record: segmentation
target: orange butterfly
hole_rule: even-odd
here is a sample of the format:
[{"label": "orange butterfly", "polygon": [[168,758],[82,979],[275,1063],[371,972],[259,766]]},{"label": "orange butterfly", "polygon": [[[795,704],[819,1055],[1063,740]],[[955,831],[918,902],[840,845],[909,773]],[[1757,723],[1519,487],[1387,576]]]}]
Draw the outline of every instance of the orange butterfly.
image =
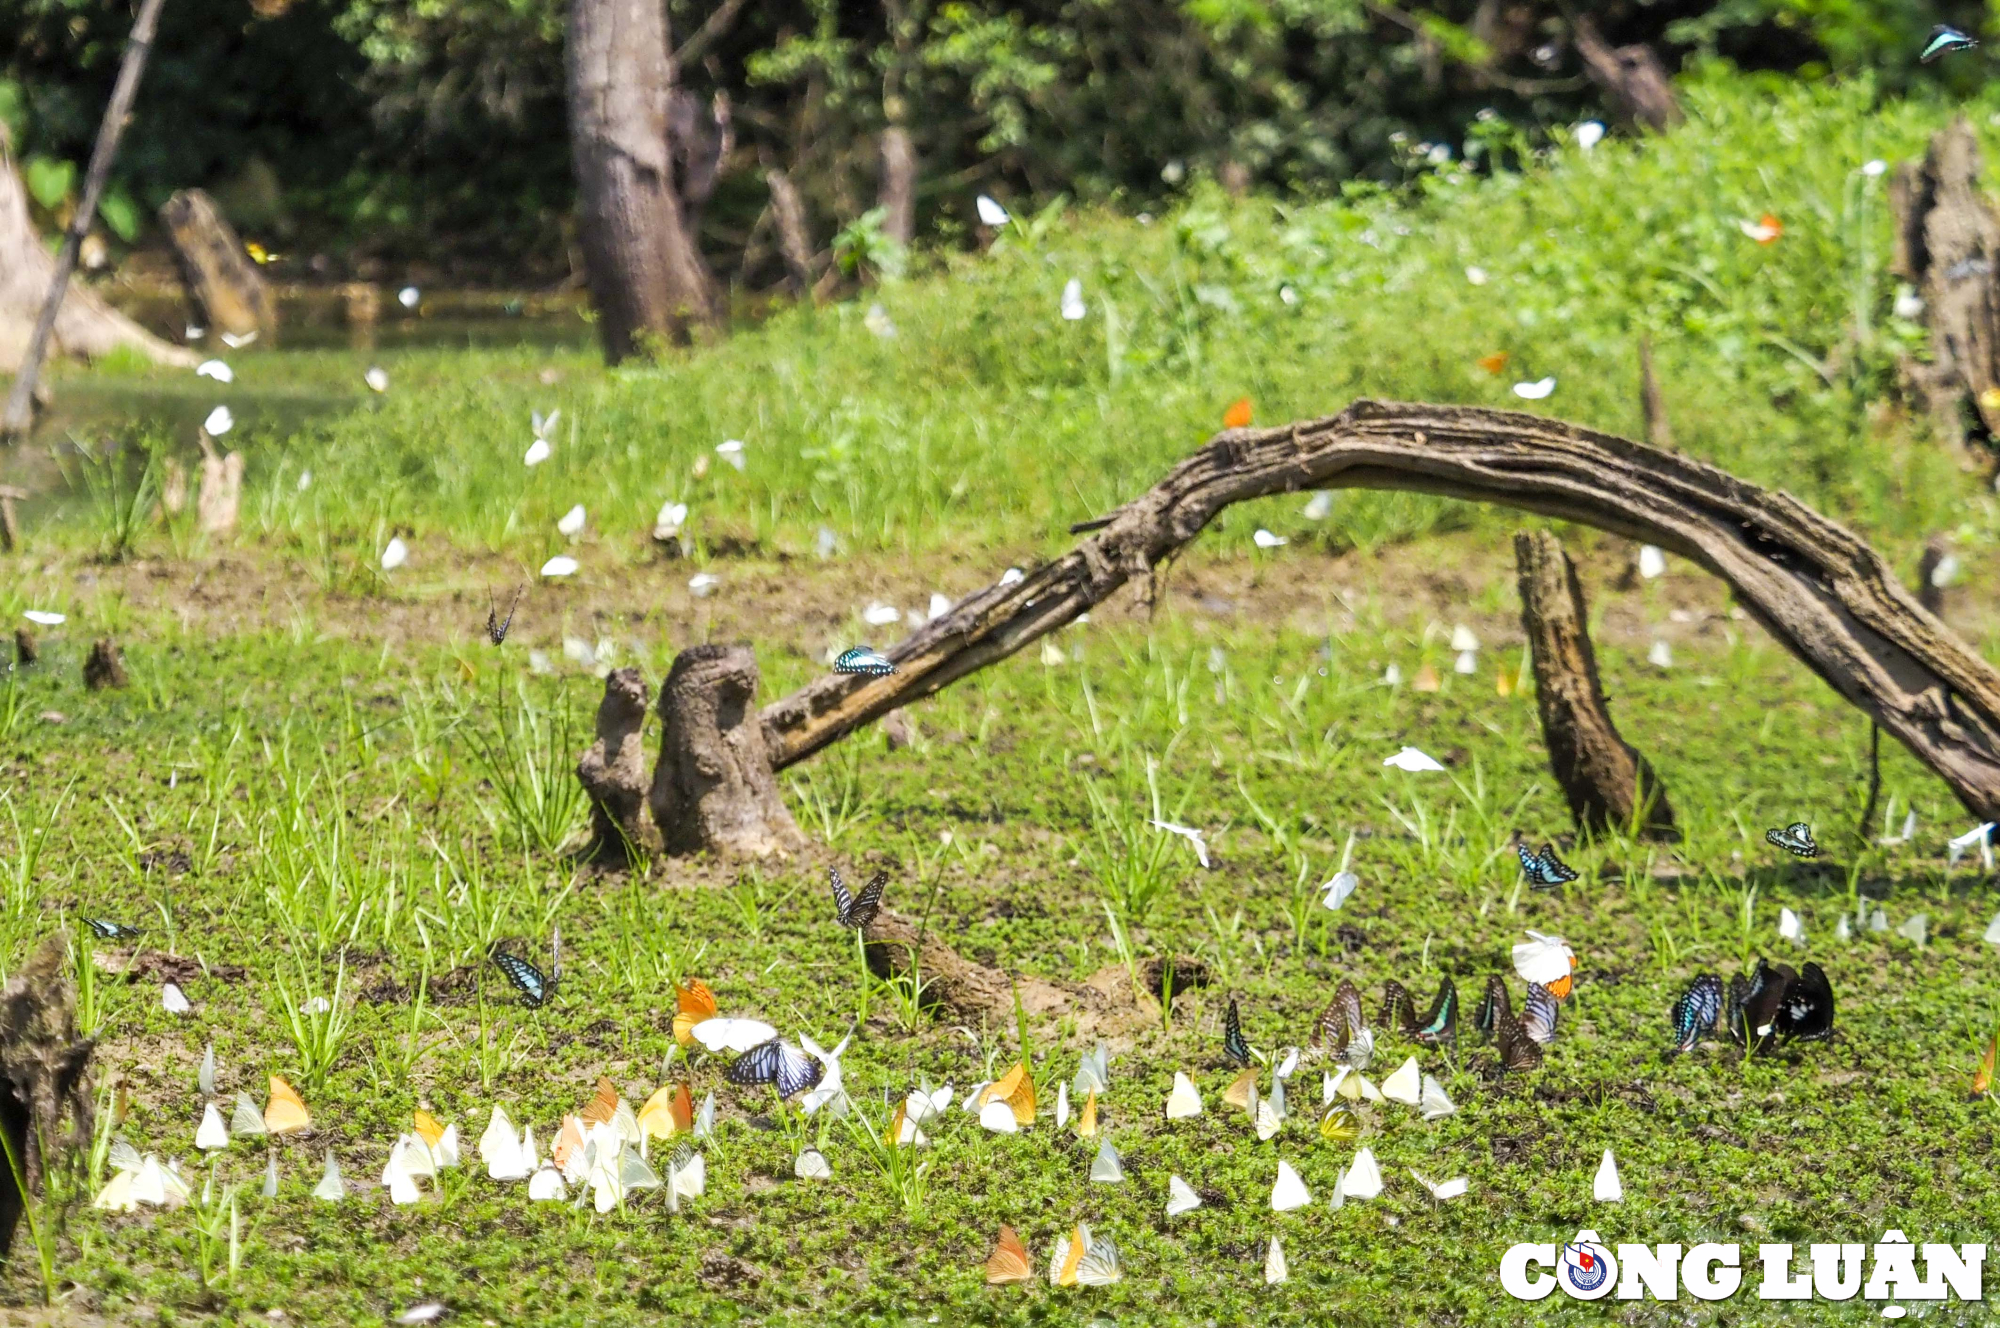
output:
[{"label": "orange butterfly", "polygon": [[264,1114],[269,1134],[278,1135],[306,1130],[311,1126],[310,1114],[297,1091],[284,1079],[276,1075],[269,1075],[270,1096]]},{"label": "orange butterfly", "polygon": [[582,1146],[582,1129],[577,1117],[565,1115],[561,1129],[551,1148],[551,1155],[556,1167],[561,1168],[565,1166],[572,1152]]},{"label": "orange butterfly", "polygon": [[2000,1057],[2000,1031],[1996,1031],[1987,1049],[1973,1082],[1972,1091],[1975,1096],[1984,1095],[1990,1087],[1996,1064],[1996,1057]]},{"label": "orange butterfly", "polygon": [[1242,1109],[1248,1108],[1251,1093],[1254,1091],[1258,1076],[1255,1068],[1244,1068],[1224,1093],[1224,1104]]},{"label": "orange butterfly", "polygon": [[1412,682],[1413,689],[1419,692],[1434,693],[1441,691],[1442,683],[1440,675],[1430,663],[1426,662],[1420,666]]},{"label": "orange butterfly", "polygon": [[986,1263],[986,1283],[992,1285],[1022,1284],[1032,1281],[1034,1273],[1026,1250],[1012,1226],[1002,1224],[995,1248]]},{"label": "orange butterfly", "polygon": [[586,1105],[580,1113],[581,1119],[586,1125],[596,1123],[609,1123],[616,1114],[620,1099],[615,1085],[606,1077],[600,1077],[597,1083],[595,1095],[590,1103]]},{"label": "orange butterfly", "polygon": [[646,1102],[639,1112],[637,1118],[642,1130],[648,1137],[669,1138],[691,1130],[693,1109],[690,1091],[686,1084],[662,1085]]},{"label": "orange butterfly", "polygon": [[416,1131],[428,1147],[435,1149],[443,1137],[444,1127],[433,1115],[424,1109],[419,1108],[414,1111],[414,1126]]},{"label": "orange butterfly", "polygon": [[1000,1080],[988,1086],[981,1094],[980,1105],[1004,1101],[1011,1108],[1017,1125],[1025,1127],[1034,1123],[1036,1112],[1035,1086],[1024,1061],[1019,1063]]},{"label": "orange butterfly", "polygon": [[1499,351],[1477,359],[1478,366],[1489,374],[1497,376],[1503,372],[1511,358],[1509,352]]},{"label": "orange butterfly", "polygon": [[715,998],[709,988],[698,978],[691,978],[686,985],[676,983],[678,1009],[673,1021],[674,1036],[681,1047],[689,1047],[693,1044],[692,1030],[694,1026],[717,1015],[718,1007]]},{"label": "orange butterfly", "polygon": [[1747,237],[1751,238],[1761,245],[1773,244],[1783,233],[1783,225],[1780,219],[1774,214],[1767,212],[1761,216],[1757,223],[1740,222],[1739,226]]},{"label": "orange butterfly", "polygon": [[1066,1255],[1056,1269],[1052,1281],[1055,1286],[1073,1286],[1077,1284],[1077,1271],[1084,1255],[1087,1251],[1088,1243],[1080,1226],[1073,1230]]},{"label": "orange butterfly", "polygon": [[1238,399],[1227,408],[1223,417],[1223,425],[1225,429],[1247,428],[1253,421],[1253,405],[1251,399],[1247,396]]},{"label": "orange butterfly", "polygon": [[1099,1131],[1097,1112],[1097,1094],[1093,1089],[1089,1094],[1074,1130],[1080,1138],[1089,1139],[1096,1137]]}]

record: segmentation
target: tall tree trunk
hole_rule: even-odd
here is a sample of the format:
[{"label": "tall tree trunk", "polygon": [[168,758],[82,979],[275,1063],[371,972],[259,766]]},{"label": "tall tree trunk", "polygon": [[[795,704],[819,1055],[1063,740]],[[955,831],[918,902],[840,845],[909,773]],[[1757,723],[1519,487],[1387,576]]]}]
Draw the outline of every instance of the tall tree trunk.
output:
[{"label": "tall tree trunk", "polygon": [[709,276],[684,217],[675,184],[667,117],[674,81],[663,0],[571,0],[567,59],[573,164],[578,183],[580,240],[606,358],[614,363],[635,352],[645,340],[683,341],[717,323],[718,306]]},{"label": "tall tree trunk", "polygon": [[893,125],[883,131],[880,142],[880,172],[878,184],[878,205],[884,213],[883,234],[908,247],[914,236],[914,198],[917,163],[914,147],[909,132],[899,125]]}]

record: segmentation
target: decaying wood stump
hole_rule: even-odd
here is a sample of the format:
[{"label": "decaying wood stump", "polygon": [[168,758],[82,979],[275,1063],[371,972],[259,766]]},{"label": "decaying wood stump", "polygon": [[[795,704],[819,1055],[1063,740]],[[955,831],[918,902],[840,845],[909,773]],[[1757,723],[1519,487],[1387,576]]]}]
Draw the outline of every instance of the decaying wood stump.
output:
[{"label": "decaying wood stump", "polygon": [[1659,132],[1678,124],[1684,118],[1667,71],[1653,49],[1641,44],[1612,48],[1604,41],[1587,15],[1574,24],[1574,42],[1589,77],[1606,93],[1619,117],[1631,126]]},{"label": "decaying wood stump", "polygon": [[2000,218],[1978,187],[1983,162],[1970,124],[1962,117],[1933,136],[1924,162],[1901,162],[1891,182],[1890,200],[1894,221],[1893,272],[1916,287],[1924,300],[1924,320],[1931,333],[1931,363],[1904,362],[1903,373],[1924,401],[1943,437],[1962,445],[1965,434],[1960,409],[1968,399],[1992,435],[2000,432],[2000,303]]},{"label": "decaying wood stump", "polygon": [[882,131],[879,147],[879,173],[877,203],[883,214],[882,232],[885,236],[906,247],[914,238],[917,159],[910,133],[900,125],[893,125]]},{"label": "decaying wood stump", "polygon": [[129,679],[118,647],[111,637],[99,639],[94,643],[84,664],[83,677],[87,688],[93,691],[123,688],[129,685]]},{"label": "decaying wood stump", "polygon": [[277,324],[275,303],[263,278],[240,239],[211,198],[201,189],[184,189],[173,194],[161,208],[159,214],[176,249],[181,276],[189,298],[212,329],[238,336],[261,333],[267,341],[274,336]]},{"label": "decaying wood stump", "polygon": [[1060,1014],[1073,1009],[1075,997],[1070,990],[1045,980],[1028,976],[1012,979],[1004,972],[964,959],[931,930],[920,933],[916,924],[884,906],[862,932],[869,969],[881,977],[904,976],[914,970],[924,985],[924,1003],[944,1005],[968,1021],[984,1018],[996,1024],[1012,1022],[1017,988],[1022,1008],[1030,1015]]},{"label": "decaying wood stump", "polygon": [[1540,718],[1553,772],[1580,827],[1591,832],[1634,828],[1650,838],[1677,838],[1667,793],[1647,760],[1621,736],[1608,711],[1587,626],[1587,615],[1576,573],[1558,538],[1549,531],[1520,532],[1514,538],[1524,627],[1531,647]]},{"label": "decaying wood stump", "polygon": [[237,452],[219,454],[204,430],[199,436],[203,455],[201,479],[197,499],[198,528],[205,535],[227,535],[233,533],[237,525],[244,468],[243,456]]},{"label": "decaying wood stump", "polygon": [[658,697],[663,726],[660,753],[649,795],[650,808],[668,854],[683,854],[702,850],[756,856],[800,850],[806,842],[781,798],[760,718],[754,706],[760,676],[755,656],[749,646],[697,645],[678,654]]},{"label": "decaying wood stump", "polygon": [[634,666],[614,670],[606,679],[605,692],[596,717],[596,741],[579,760],[578,775],[591,803],[592,837],[586,855],[602,862],[625,862],[630,851],[649,842],[645,821],[648,781],[642,730],[651,693],[640,669]]},{"label": "decaying wood stump", "polygon": [[[63,1151],[81,1147],[91,1137],[93,1114],[88,1068],[94,1044],[78,1037],[74,1014],[74,994],[63,936],[47,937],[21,969],[0,990],[0,1124],[31,1192],[40,1190]],[[11,1167],[0,1166],[0,1256],[8,1250],[25,1205]]]}]

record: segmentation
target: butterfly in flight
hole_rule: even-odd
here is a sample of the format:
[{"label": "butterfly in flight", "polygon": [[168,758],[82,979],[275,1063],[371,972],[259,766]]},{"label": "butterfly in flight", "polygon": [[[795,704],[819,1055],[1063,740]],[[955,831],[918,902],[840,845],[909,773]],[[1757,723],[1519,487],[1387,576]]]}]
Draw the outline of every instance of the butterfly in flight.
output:
[{"label": "butterfly in flight", "polygon": [[1944,55],[1974,48],[1980,43],[1951,26],[1939,24],[1933,28],[1919,57],[1921,63],[1931,63]]},{"label": "butterfly in flight", "polygon": [[1398,982],[1392,979],[1385,983],[1381,1022],[1399,1026],[1404,1036],[1423,1045],[1437,1045],[1448,1042],[1456,1046],[1458,995],[1452,979],[1447,976],[1442,981],[1429,1012],[1419,1019],[1408,991]]},{"label": "butterfly in flight", "polygon": [[86,923],[97,936],[104,939],[131,939],[143,934],[140,929],[113,921],[102,919],[90,918],[85,919]]},{"label": "butterfly in flight", "polygon": [[1241,1031],[1238,1007],[1233,997],[1227,1009],[1224,1027],[1224,1050],[1230,1060],[1240,1066],[1248,1066],[1252,1058],[1250,1048]]},{"label": "butterfly in flight", "polygon": [[1675,1002],[1671,1012],[1676,1041],[1669,1054],[1682,1053],[1692,1050],[1702,1034],[1714,1028],[1722,1019],[1724,995],[1721,980],[1713,974],[1698,975]]},{"label": "butterfly in flight", "polygon": [[1558,859],[1552,844],[1545,843],[1538,854],[1530,851],[1525,843],[1516,843],[1517,853],[1525,876],[1535,888],[1551,888],[1577,880],[1578,873]]},{"label": "butterfly in flight", "polygon": [[798,1048],[777,1036],[750,1048],[729,1065],[725,1075],[730,1082],[744,1085],[773,1084],[782,1098],[788,1099],[817,1085],[822,1077],[822,1068]]},{"label": "butterfly in flight", "polygon": [[842,927],[860,929],[872,922],[878,914],[883,893],[888,881],[888,872],[875,873],[857,894],[850,894],[838,868],[833,866],[829,872],[839,923]]},{"label": "butterfly in flight", "polygon": [[858,645],[840,653],[833,666],[835,673],[871,676],[886,676],[895,672],[895,666],[886,656],[866,645]]},{"label": "butterfly in flight", "polygon": [[1813,837],[1808,823],[1792,823],[1783,830],[1771,829],[1766,830],[1766,838],[1768,842],[1798,857],[1810,859],[1818,856],[1820,850]]},{"label": "butterfly in flight", "polygon": [[489,599],[489,613],[486,621],[485,630],[489,640],[495,647],[502,645],[508,633],[522,591],[517,588],[506,616],[502,620],[497,614],[497,605]]}]

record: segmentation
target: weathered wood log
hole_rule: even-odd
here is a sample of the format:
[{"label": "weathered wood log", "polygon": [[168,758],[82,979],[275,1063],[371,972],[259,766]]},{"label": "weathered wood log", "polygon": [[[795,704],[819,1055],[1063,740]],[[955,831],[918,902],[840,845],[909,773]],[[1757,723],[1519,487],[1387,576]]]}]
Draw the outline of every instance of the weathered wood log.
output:
[{"label": "weathered wood log", "polygon": [[105,637],[94,642],[84,664],[83,677],[87,688],[92,691],[123,688],[129,685],[129,678],[119,649],[113,638]]},{"label": "weathered wood log", "polygon": [[1540,719],[1552,770],[1579,827],[1592,833],[1633,829],[1650,838],[1678,838],[1666,790],[1648,761],[1621,736],[1609,712],[1588,631],[1586,610],[1576,572],[1559,539],[1549,531],[1518,532],[1514,540],[1523,624],[1531,650]]},{"label": "weathered wood log", "polygon": [[1017,989],[1022,1008],[1030,1015],[1062,1014],[1073,1009],[1077,997],[1071,990],[1043,979],[1027,976],[1011,979],[1006,973],[963,958],[932,930],[920,931],[917,925],[884,906],[863,929],[864,952],[871,971],[881,977],[916,975],[924,984],[922,999],[927,1004],[942,1004],[967,1021],[986,1020],[993,1024],[1010,1024],[1014,1018]]},{"label": "weathered wood log", "polygon": [[[74,1015],[75,996],[62,935],[49,936],[0,991],[0,1126],[30,1192],[40,1191],[65,1152],[82,1147],[91,1137],[94,1112],[88,1070],[94,1043],[79,1037]],[[27,1199],[8,1166],[0,1166],[0,1257],[9,1250]]]},{"label": "weathered wood log", "polygon": [[[1977,139],[1963,117],[1933,136],[1924,163],[1900,162],[1889,191],[1895,231],[1892,270],[1919,290],[1924,302],[1923,318],[1931,334],[1931,363],[1903,362],[1903,372],[1930,411],[1940,434],[1962,448],[1965,435],[1960,410],[1968,400],[1992,435],[2000,431],[2000,327],[2000,217],[1978,187],[1982,164]],[[1977,459],[1968,451],[1963,454],[1968,463]]]},{"label": "weathered wood log", "polygon": [[798,188],[783,170],[772,168],[764,174],[770,194],[770,215],[777,238],[777,247],[787,273],[787,281],[795,298],[804,298],[811,292],[813,280],[813,253],[805,205]]},{"label": "weathered wood log", "polygon": [[1574,42],[1589,77],[1605,92],[1619,118],[1634,127],[1662,133],[1684,119],[1670,77],[1656,52],[1646,45],[1638,44],[1612,48],[1604,41],[1587,15],[1579,17],[1574,25]]},{"label": "weathered wood log", "polygon": [[1647,444],[1663,450],[1673,450],[1674,442],[1661,389],[1656,375],[1650,338],[1642,336],[1639,343],[1642,412]]},{"label": "weathered wood log", "polygon": [[917,159],[912,139],[907,130],[899,125],[891,125],[882,132],[879,145],[879,169],[877,205],[883,213],[882,232],[888,238],[907,248],[914,238]]},{"label": "weathered wood log", "polygon": [[190,300],[211,329],[239,336],[258,333],[269,343],[277,331],[276,305],[262,276],[239,237],[208,194],[199,188],[176,191],[160,209],[160,217],[175,247],[182,280]]},{"label": "weathered wood log", "polygon": [[1684,556],[1730,583],[1744,608],[1841,696],[1867,713],[1942,777],[1975,817],[2000,820],[2000,672],[1956,637],[1903,587],[1885,560],[1857,536],[1784,493],[1766,491],[1695,459],[1537,415],[1484,408],[1359,400],[1334,417],[1269,428],[1224,431],[1172,470],[1159,484],[1108,516],[1073,551],[1010,584],[1002,580],[970,596],[885,652],[898,670],[881,678],[826,674],[763,710],[762,723],[772,764],[782,769],[886,714],[1035,642],[1133,581],[1149,597],[1154,565],[1178,552],[1230,503],[1303,489],[1351,487],[1393,489],[1494,503],[1592,526]]},{"label": "weathered wood log", "polygon": [[606,679],[604,695],[596,716],[596,740],[580,759],[577,774],[591,803],[592,839],[584,854],[601,863],[623,863],[649,840],[645,819],[648,780],[642,730],[651,692],[639,667],[626,667],[612,671]]},{"label": "weathered wood log", "polygon": [[775,768],[754,703],[760,677],[755,656],[748,646],[699,645],[680,652],[659,692],[659,710],[663,723],[660,752],[649,795],[649,806],[667,852],[676,855],[706,850],[733,855],[759,856],[801,850],[806,842],[783,801],[774,776]]}]

